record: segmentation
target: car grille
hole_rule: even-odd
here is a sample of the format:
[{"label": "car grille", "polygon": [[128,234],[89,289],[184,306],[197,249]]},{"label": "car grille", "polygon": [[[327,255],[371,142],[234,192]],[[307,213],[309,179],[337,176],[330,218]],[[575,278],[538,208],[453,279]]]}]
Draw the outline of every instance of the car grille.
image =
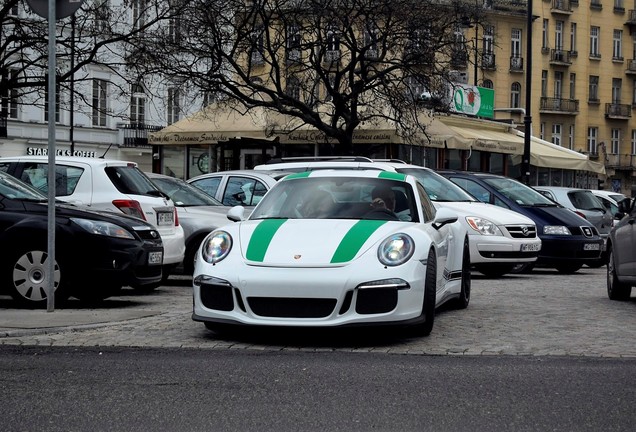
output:
[{"label": "car grille", "polygon": [[537,235],[536,230],[536,226],[530,225],[507,225],[506,228],[512,238],[536,238]]},{"label": "car grille", "polygon": [[311,298],[292,298],[248,297],[247,301],[252,312],[260,316],[266,317],[289,318],[323,318],[331,315],[336,305],[336,299]]},{"label": "car grille", "polygon": [[581,235],[589,238],[590,237],[597,236],[599,235],[598,230],[594,227],[586,226],[582,226],[580,227],[568,227],[572,235]]},{"label": "car grille", "polygon": [[155,241],[160,238],[160,234],[156,230],[144,229],[135,229],[135,232],[144,240],[151,240]]}]

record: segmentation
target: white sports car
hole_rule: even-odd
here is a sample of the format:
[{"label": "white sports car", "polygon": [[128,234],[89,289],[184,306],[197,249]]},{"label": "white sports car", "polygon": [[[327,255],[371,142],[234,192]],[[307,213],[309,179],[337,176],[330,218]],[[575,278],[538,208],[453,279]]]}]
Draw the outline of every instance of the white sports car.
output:
[{"label": "white sports car", "polygon": [[423,187],[412,175],[377,171],[326,170],[291,174],[274,186],[245,220],[242,206],[230,209],[227,217],[238,222],[213,231],[203,242],[198,254],[193,278],[194,320],[204,322],[208,329],[217,330],[228,324],[270,326],[307,326],[324,327],[375,324],[393,324],[414,325],[420,335],[428,335],[432,330],[436,308],[451,299],[459,309],[467,307],[470,299],[470,256],[467,232],[457,221],[457,214],[447,208],[435,209]]}]

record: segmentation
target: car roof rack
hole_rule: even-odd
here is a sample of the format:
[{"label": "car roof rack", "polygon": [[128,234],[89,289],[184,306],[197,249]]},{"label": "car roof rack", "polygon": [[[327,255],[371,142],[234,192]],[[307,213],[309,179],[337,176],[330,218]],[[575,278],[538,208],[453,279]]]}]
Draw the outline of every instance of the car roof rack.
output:
[{"label": "car roof rack", "polygon": [[395,163],[406,164],[408,163],[400,159],[391,158],[389,159],[373,159],[373,162],[388,162]]},{"label": "car roof rack", "polygon": [[265,164],[272,164],[290,162],[318,162],[325,161],[348,162],[373,162],[373,160],[369,158],[361,156],[316,156],[312,157],[291,157],[273,158],[265,162]]}]

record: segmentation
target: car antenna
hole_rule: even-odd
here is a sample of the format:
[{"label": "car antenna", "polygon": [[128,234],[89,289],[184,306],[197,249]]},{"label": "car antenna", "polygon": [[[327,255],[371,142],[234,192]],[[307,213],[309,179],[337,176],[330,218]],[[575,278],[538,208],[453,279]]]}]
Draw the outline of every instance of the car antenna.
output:
[{"label": "car antenna", "polygon": [[110,143],[108,147],[102,156],[98,157],[101,159],[104,159],[107,153],[110,149],[112,145],[112,143]]}]

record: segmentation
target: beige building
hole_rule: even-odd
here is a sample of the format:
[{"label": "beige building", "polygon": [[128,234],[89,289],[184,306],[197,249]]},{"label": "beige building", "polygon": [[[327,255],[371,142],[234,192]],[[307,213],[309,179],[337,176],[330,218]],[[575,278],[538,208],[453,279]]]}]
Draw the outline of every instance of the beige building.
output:
[{"label": "beige building", "polygon": [[[636,105],[636,44],[632,31],[636,30],[636,10],[632,9],[622,0],[594,0],[583,2],[576,0],[533,0],[531,95],[531,110],[533,135],[556,144],[588,155],[606,167],[606,178],[601,177],[605,189],[615,189],[630,194],[636,173],[636,121],[632,115],[632,107]],[[462,64],[456,64],[458,72],[468,83],[495,89],[495,119],[512,119],[522,130],[526,105],[526,76],[528,72],[527,29],[527,3],[522,0],[484,0],[486,21],[466,29],[465,36],[474,57]],[[551,184],[559,183],[558,179],[550,179]],[[510,108],[518,108],[509,112],[500,112]]]}]

